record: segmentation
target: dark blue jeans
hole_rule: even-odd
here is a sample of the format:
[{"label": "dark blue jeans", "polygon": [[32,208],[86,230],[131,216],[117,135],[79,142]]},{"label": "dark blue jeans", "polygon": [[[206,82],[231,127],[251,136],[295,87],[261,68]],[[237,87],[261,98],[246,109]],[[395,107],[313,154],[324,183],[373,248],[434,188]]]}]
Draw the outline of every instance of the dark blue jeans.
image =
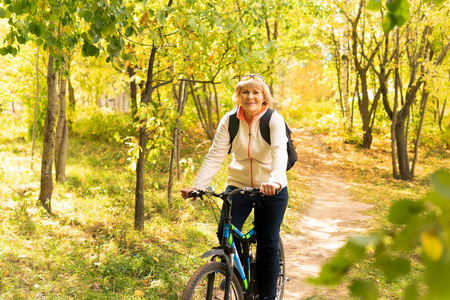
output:
[{"label": "dark blue jeans", "polygon": [[[232,196],[232,208],[231,212],[233,225],[241,231],[245,221],[251,212],[254,207],[254,218],[257,243],[257,275],[259,296],[261,300],[270,300],[275,299],[279,266],[278,245],[280,228],[285,212],[288,200],[288,190],[285,186],[277,195],[271,196],[256,196],[250,197],[246,195],[236,194]],[[226,192],[229,192],[237,187],[227,186]],[[221,240],[222,232],[218,232],[219,241]],[[221,216],[219,229],[224,221]],[[240,251],[239,245],[236,245]]]}]

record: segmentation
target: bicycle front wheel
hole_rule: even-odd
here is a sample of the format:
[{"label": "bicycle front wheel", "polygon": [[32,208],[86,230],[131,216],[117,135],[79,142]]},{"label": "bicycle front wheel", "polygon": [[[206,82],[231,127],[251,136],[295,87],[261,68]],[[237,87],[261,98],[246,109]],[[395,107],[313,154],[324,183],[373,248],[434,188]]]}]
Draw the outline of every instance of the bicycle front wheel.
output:
[{"label": "bicycle front wheel", "polygon": [[[220,262],[212,261],[205,264],[194,273],[184,290],[182,300],[224,300],[225,292],[226,264]],[[233,272],[232,276],[229,300],[243,300],[243,290],[237,277]]]}]

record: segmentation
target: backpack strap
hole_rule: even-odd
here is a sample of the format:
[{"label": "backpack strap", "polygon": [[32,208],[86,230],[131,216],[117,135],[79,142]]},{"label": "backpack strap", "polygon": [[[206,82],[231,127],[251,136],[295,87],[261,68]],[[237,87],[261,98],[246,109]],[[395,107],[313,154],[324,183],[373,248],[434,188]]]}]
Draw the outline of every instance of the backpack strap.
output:
[{"label": "backpack strap", "polygon": [[229,154],[231,153],[232,143],[234,139],[237,134],[239,127],[240,122],[238,118],[237,117],[237,110],[236,112],[230,115],[229,120],[228,129],[230,137],[230,148],[228,152]]},{"label": "backpack strap", "polygon": [[260,119],[260,132],[264,140],[270,145],[271,145],[270,132],[269,123],[274,110],[270,108],[268,108],[264,114]]}]

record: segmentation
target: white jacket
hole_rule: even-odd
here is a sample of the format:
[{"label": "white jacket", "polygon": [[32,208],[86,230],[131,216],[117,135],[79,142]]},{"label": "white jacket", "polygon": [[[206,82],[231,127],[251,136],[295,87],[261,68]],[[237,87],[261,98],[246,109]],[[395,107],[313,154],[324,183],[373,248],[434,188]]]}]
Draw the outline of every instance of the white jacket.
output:
[{"label": "white jacket", "polygon": [[[243,110],[241,106],[238,110],[239,129],[233,141],[232,148],[232,161],[228,167],[229,175],[227,180],[227,184],[240,188],[245,187],[260,187],[262,183],[278,183],[283,187],[287,186],[286,166],[287,164],[287,140],[285,128],[285,123],[283,117],[275,111],[272,115],[269,122],[271,145],[266,142],[261,135],[259,126],[260,124],[260,119],[266,110],[255,117],[249,125],[243,117]],[[205,189],[211,182],[213,178],[221,166],[230,148],[230,137],[228,129],[229,117],[235,110],[229,112],[221,119],[211,147],[201,167],[194,183],[193,188],[198,189]]]}]

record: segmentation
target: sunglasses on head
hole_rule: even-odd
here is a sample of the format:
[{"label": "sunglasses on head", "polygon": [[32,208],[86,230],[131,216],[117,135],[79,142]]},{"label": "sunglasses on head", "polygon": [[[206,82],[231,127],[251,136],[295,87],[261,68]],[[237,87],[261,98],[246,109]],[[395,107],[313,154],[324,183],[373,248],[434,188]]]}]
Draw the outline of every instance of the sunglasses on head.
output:
[{"label": "sunglasses on head", "polygon": [[250,75],[245,75],[239,80],[242,81],[247,81],[251,79],[252,79],[256,81],[263,82],[265,82],[264,78],[261,76],[257,74],[252,74]]}]

